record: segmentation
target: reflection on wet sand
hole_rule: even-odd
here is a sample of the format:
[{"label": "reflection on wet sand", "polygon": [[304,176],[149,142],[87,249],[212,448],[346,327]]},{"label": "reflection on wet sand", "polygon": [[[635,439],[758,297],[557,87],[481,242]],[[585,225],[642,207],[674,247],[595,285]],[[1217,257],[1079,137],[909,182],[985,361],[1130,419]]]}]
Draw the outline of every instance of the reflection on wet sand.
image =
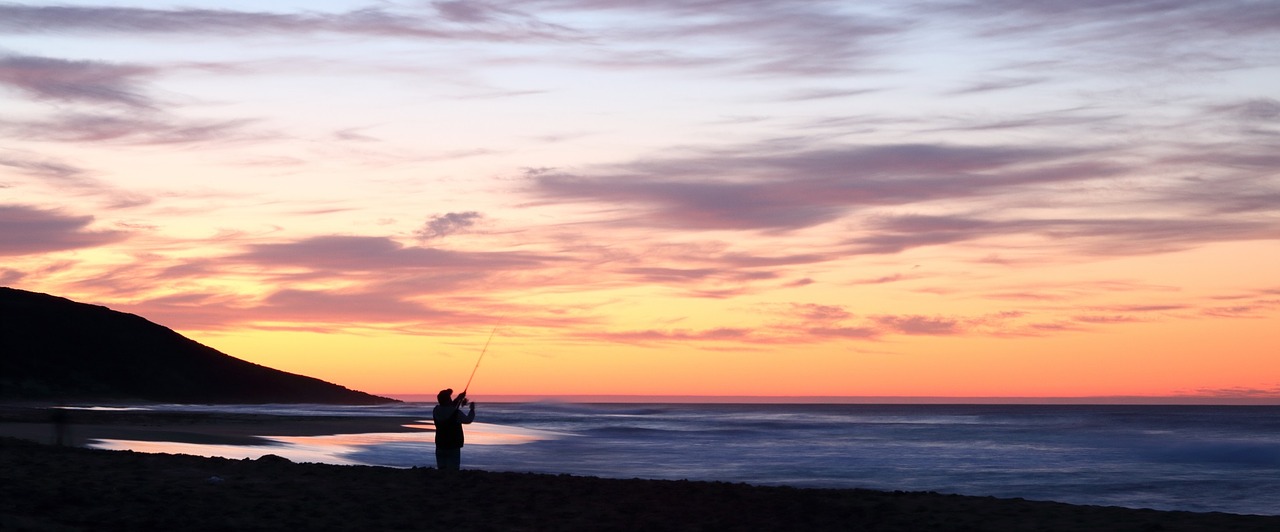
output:
[{"label": "reflection on wet sand", "polygon": [[[376,465],[351,458],[355,454],[378,446],[391,445],[421,445],[425,456],[431,452],[434,436],[433,427],[428,421],[423,424],[405,424],[404,428],[417,430],[410,432],[384,432],[304,436],[283,436],[263,435],[258,438],[268,443],[251,445],[237,445],[102,438],[89,443],[89,447],[110,450],[130,450],[138,452],[180,454],[237,459],[256,459],[266,455],[276,455],[293,461],[345,465]],[[549,438],[552,434],[539,431],[476,422],[467,427],[467,445],[516,445]]]}]

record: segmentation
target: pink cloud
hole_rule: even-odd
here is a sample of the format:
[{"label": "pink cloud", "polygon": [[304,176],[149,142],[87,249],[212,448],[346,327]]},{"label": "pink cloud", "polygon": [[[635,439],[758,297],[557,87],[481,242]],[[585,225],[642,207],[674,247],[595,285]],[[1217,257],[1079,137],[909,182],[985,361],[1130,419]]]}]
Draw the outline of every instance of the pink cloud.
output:
[{"label": "pink cloud", "polygon": [[0,205],[0,256],[26,255],[100,246],[120,241],[128,237],[128,233],[119,231],[97,231],[87,229],[95,217],[70,215],[57,210],[48,210],[22,205]]}]

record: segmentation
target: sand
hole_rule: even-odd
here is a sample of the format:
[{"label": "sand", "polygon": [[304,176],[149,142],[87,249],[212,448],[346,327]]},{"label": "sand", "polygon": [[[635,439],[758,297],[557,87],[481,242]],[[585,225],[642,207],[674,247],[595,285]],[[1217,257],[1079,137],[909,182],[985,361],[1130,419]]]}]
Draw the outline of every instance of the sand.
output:
[{"label": "sand", "polygon": [[[294,463],[278,457],[244,460],[100,450],[35,442],[49,438],[50,426],[36,416],[25,420],[0,414],[0,435],[27,431],[38,437],[25,439],[0,436],[0,530],[715,530],[1162,531],[1280,531],[1280,517],[1159,511],[924,493],[770,487],[711,482],[604,479],[578,476],[472,471],[448,473],[426,468],[405,469]],[[113,428],[102,415],[95,430],[174,432],[172,425],[186,423],[184,433],[238,439],[269,422],[278,433],[284,421],[296,435],[385,426],[396,419],[318,419],[200,416],[142,423],[135,416]]]}]

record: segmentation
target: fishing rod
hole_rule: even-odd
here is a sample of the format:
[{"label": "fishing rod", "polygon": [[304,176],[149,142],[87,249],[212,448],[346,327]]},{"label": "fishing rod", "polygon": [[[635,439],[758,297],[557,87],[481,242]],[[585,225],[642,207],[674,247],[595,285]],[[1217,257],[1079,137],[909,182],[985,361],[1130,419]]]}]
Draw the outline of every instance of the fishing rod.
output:
[{"label": "fishing rod", "polygon": [[462,393],[465,394],[469,388],[470,383],[471,383],[480,364],[496,332],[498,325],[495,325],[492,330],[480,354]]}]

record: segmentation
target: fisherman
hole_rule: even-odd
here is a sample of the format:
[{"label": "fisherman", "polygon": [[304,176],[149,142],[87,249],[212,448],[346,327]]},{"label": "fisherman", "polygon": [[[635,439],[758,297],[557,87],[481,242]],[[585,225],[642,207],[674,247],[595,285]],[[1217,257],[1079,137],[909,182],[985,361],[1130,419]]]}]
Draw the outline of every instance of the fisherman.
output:
[{"label": "fisherman", "polygon": [[[460,450],[464,444],[464,437],[462,425],[471,423],[475,417],[475,403],[471,403],[466,400],[466,391],[461,392],[456,399],[452,398],[453,389],[444,389],[439,392],[438,397],[439,404],[433,408],[433,419],[436,429],[435,436],[437,469],[442,470],[460,470]],[[461,407],[469,405],[470,409],[466,414],[462,414]]]}]

